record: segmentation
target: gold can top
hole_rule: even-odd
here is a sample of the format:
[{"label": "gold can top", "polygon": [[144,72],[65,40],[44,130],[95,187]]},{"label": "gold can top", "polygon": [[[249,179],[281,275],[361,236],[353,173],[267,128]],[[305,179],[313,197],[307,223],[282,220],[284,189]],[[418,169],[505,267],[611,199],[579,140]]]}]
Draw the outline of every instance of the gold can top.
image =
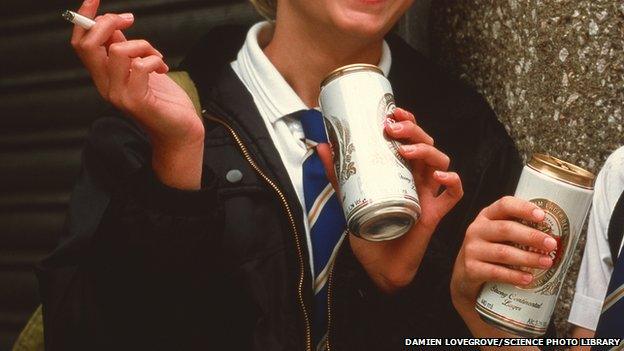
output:
[{"label": "gold can top", "polygon": [[377,73],[383,75],[383,71],[376,65],[359,63],[357,64],[352,64],[340,67],[331,72],[321,83],[321,88],[328,84],[335,79],[342,76],[352,73],[363,71],[369,71]]},{"label": "gold can top", "polygon": [[528,164],[529,167],[537,171],[564,182],[569,184],[588,189],[593,189],[595,178],[594,174],[582,168],[567,162],[548,155],[540,154],[534,154],[531,160]]}]

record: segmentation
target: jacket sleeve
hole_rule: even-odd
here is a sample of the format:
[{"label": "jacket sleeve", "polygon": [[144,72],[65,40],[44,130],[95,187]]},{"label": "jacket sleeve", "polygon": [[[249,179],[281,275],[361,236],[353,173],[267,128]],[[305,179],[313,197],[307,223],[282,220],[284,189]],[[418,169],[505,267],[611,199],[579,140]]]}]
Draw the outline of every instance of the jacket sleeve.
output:
[{"label": "jacket sleeve", "polygon": [[[120,118],[105,118],[94,123],[84,154],[85,173],[97,178],[91,181],[103,187],[109,200],[91,239],[91,259],[101,268],[161,272],[167,270],[174,272],[188,265],[194,258],[190,251],[213,246],[209,241],[216,240],[220,231],[220,211],[214,174],[208,168],[204,168],[202,178],[202,188],[194,192],[172,188],[159,181],[151,167],[151,148],[148,140],[141,130],[129,120]],[[81,201],[90,201],[87,193]]]},{"label": "jacket sleeve", "polygon": [[[73,191],[63,236],[57,249],[37,266],[37,272],[44,314],[46,350],[71,350],[94,349],[94,344],[142,339],[133,323],[140,321],[158,320],[147,316],[187,308],[183,301],[172,301],[162,304],[164,296],[175,296],[176,289],[183,289],[191,294],[199,290],[193,285],[215,277],[208,268],[215,255],[211,255],[211,250],[215,251],[221,230],[221,212],[216,190],[216,179],[208,169],[204,169],[202,190],[186,191],[171,188],[158,181],[150,167],[151,151],[149,141],[142,131],[128,119],[112,117],[97,120],[92,126],[83,155],[82,169]],[[198,267],[206,276],[197,276]]]}]

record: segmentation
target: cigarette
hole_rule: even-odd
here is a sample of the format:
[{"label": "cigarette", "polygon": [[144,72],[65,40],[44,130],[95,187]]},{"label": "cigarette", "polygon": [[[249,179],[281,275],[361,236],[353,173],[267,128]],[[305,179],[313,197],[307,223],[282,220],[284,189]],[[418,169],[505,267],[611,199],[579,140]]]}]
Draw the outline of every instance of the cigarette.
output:
[{"label": "cigarette", "polygon": [[62,17],[68,21],[83,28],[87,30],[91,28],[96,23],[94,20],[84,16],[72,11],[66,10],[62,13]]}]

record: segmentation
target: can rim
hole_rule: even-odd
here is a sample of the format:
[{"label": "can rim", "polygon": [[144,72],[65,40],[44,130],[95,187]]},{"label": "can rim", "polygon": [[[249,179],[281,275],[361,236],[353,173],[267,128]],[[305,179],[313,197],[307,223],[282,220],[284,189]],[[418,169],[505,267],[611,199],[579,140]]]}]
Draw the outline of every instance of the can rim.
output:
[{"label": "can rim", "polygon": [[355,63],[357,64],[352,64],[340,67],[329,73],[327,77],[322,81],[320,86],[322,88],[338,77],[349,74],[361,71],[370,71],[378,73],[383,75],[383,71],[379,67],[375,65],[362,63]]},{"label": "can rim", "polygon": [[529,167],[537,171],[569,184],[588,189],[593,189],[594,182],[596,178],[594,174],[578,166],[549,155],[536,153],[532,156],[531,160],[528,164]]},{"label": "can rim", "polygon": [[[350,232],[357,236],[369,241],[381,241],[394,239],[406,233],[419,218],[421,211],[418,199],[404,195],[399,197],[386,197],[370,201],[363,202],[364,206],[358,206],[349,213],[347,220],[347,225]],[[403,230],[382,236],[371,234],[367,234],[363,233],[370,227],[370,221],[376,217],[389,214],[393,214],[407,218],[409,216],[410,224]]]}]

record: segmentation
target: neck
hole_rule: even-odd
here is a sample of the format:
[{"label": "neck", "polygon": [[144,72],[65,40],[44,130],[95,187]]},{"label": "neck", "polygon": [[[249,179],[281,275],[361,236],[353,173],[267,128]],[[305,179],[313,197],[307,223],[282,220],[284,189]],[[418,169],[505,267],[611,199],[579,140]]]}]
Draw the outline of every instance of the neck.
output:
[{"label": "neck", "polygon": [[305,22],[294,18],[280,18],[275,24],[273,36],[269,43],[264,49],[265,54],[272,63],[306,105],[310,108],[317,107],[321,81],[333,70],[344,65],[355,63],[363,63],[378,64],[381,57],[383,38],[363,42],[362,38],[357,38],[341,36],[334,33],[326,33],[311,26],[306,27],[298,24]]}]

